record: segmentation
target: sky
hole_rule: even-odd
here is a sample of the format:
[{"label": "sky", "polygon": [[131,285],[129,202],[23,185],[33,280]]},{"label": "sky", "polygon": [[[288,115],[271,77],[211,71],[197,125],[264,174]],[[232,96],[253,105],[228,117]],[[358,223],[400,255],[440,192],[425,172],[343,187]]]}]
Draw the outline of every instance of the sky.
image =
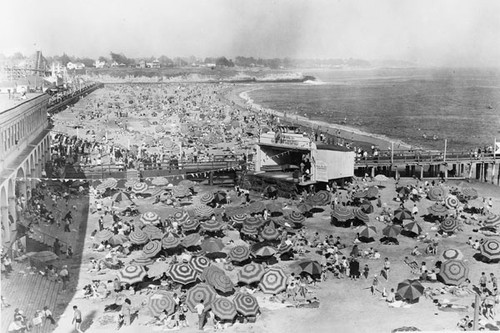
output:
[{"label": "sky", "polygon": [[84,0],[16,0],[3,3],[0,13],[0,53],[10,55],[18,51],[28,55],[39,49],[46,55],[59,55],[64,52],[74,56],[96,58],[101,55],[109,56],[110,51],[134,58],[166,55],[170,57],[183,56],[210,57],[225,56],[231,59],[235,56],[308,58],[357,58],[369,60],[391,59],[409,61],[426,66],[489,66],[500,67],[500,0],[193,0]]}]

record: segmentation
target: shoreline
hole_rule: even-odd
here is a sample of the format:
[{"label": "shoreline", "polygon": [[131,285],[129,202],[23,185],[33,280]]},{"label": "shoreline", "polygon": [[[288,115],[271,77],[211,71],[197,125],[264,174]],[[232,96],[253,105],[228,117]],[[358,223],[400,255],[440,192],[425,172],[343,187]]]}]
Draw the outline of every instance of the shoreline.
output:
[{"label": "shoreline", "polygon": [[394,143],[394,150],[403,150],[422,149],[421,147],[413,146],[406,143],[400,140],[389,138],[381,135],[365,132],[355,128],[343,125],[325,122],[326,121],[315,120],[302,116],[296,115],[292,116],[283,112],[275,110],[270,108],[266,108],[254,102],[248,94],[253,91],[265,88],[261,85],[255,86],[254,87],[238,85],[232,88],[226,94],[226,99],[233,102],[243,108],[250,108],[255,112],[265,112],[280,117],[283,121],[321,131],[329,135],[340,137],[350,141],[378,146],[382,150],[387,150],[391,149],[391,143]]}]

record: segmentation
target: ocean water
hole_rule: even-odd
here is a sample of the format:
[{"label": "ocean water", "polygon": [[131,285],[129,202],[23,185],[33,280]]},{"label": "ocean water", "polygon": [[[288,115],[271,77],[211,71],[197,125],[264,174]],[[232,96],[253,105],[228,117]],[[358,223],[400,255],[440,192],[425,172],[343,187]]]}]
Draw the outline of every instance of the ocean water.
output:
[{"label": "ocean water", "polygon": [[311,119],[340,124],[402,141],[413,146],[442,150],[446,138],[449,150],[465,150],[493,145],[495,138],[500,142],[500,69],[376,69],[372,70],[334,70],[305,72],[302,74],[315,76],[318,81],[299,84],[295,83],[269,84],[262,89],[252,91],[248,94],[254,102],[264,107],[292,114],[304,115]]}]

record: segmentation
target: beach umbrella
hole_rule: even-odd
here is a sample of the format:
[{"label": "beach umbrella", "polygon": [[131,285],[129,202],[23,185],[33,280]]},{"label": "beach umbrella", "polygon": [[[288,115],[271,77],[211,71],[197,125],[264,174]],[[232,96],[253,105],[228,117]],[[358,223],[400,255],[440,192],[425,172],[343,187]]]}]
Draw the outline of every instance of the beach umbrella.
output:
[{"label": "beach umbrella", "polygon": [[130,197],[127,193],[120,191],[111,197],[114,202],[120,202],[124,201],[128,202],[129,200],[131,203],[131,199]]},{"label": "beach umbrella", "polygon": [[217,295],[215,289],[211,286],[205,283],[200,283],[188,290],[186,296],[186,304],[192,313],[196,313],[195,305],[199,304],[200,300],[203,300],[205,305],[211,304],[215,299]]},{"label": "beach umbrella", "polygon": [[187,179],[182,179],[178,184],[178,186],[183,187],[188,189],[193,188],[196,184],[196,183],[192,181]]},{"label": "beach umbrella", "polygon": [[210,219],[202,223],[201,224],[201,228],[205,230],[206,231],[216,231],[220,230],[223,226],[223,224],[219,221],[215,219]]},{"label": "beach umbrella", "polygon": [[493,214],[489,214],[482,222],[484,227],[495,227],[500,226],[500,215]]},{"label": "beach umbrella", "polygon": [[236,214],[231,217],[231,220],[236,224],[243,224],[247,218],[247,215],[243,213],[244,214]]},{"label": "beach umbrella", "polygon": [[363,210],[366,214],[369,214],[374,212],[374,208],[370,201],[365,200],[360,204],[359,208]]},{"label": "beach umbrella", "polygon": [[425,288],[424,287],[418,280],[412,280],[408,279],[398,284],[397,289],[397,293],[401,298],[412,301],[417,299],[421,296],[422,296]]},{"label": "beach umbrella", "polygon": [[376,236],[377,232],[376,227],[374,226],[369,226],[367,225],[360,230],[360,237],[370,238],[374,238]]},{"label": "beach umbrella", "polygon": [[371,199],[377,198],[379,194],[379,189],[375,186],[370,186],[366,191],[366,198]]},{"label": "beach umbrella", "polygon": [[235,317],[237,313],[235,305],[229,299],[225,298],[217,298],[212,304],[212,310],[214,314],[222,320],[231,320]]},{"label": "beach umbrella", "polygon": [[436,216],[445,216],[449,214],[447,207],[439,203],[437,203],[427,208],[429,214]]},{"label": "beach umbrella", "polygon": [[167,249],[172,249],[177,247],[181,244],[181,240],[172,233],[169,233],[169,234],[162,238],[161,242],[162,248]]},{"label": "beach umbrella", "polygon": [[291,222],[301,224],[305,222],[305,216],[301,213],[293,211],[288,215],[288,218]]},{"label": "beach umbrella", "polygon": [[255,283],[260,281],[265,272],[264,268],[261,264],[255,263],[251,263],[242,267],[242,268],[238,273],[238,281],[247,284]]},{"label": "beach umbrella", "polygon": [[213,274],[208,275],[207,278],[206,282],[213,286],[216,290],[220,291],[223,293],[228,293],[234,290],[234,286],[230,278],[222,271],[223,272],[216,272]]},{"label": "beach umbrella", "polygon": [[462,195],[467,198],[469,199],[473,199],[478,197],[478,193],[477,192],[474,188],[466,187],[464,188],[462,188]]},{"label": "beach umbrella", "polygon": [[115,234],[108,239],[108,243],[112,245],[113,246],[121,245],[129,241],[129,238],[126,236],[122,234]]},{"label": "beach umbrella", "polygon": [[345,206],[339,205],[335,205],[335,206],[331,214],[332,218],[336,219],[339,222],[345,222],[353,218],[354,218],[354,215],[353,210]]},{"label": "beach umbrella", "polygon": [[399,208],[394,211],[394,218],[400,221],[407,219],[412,219],[413,217],[412,212],[405,208]]},{"label": "beach umbrella", "polygon": [[33,260],[41,262],[49,262],[55,260],[59,258],[54,252],[48,251],[41,251],[39,252],[30,252],[26,253],[26,256]]},{"label": "beach umbrella", "polygon": [[430,188],[427,194],[428,198],[433,201],[443,201],[445,198],[446,193],[445,189],[441,186],[434,186]]},{"label": "beach umbrella", "polygon": [[189,188],[179,185],[178,186],[174,186],[172,189],[172,195],[175,197],[179,198],[189,196],[191,195],[191,192]]},{"label": "beach umbrella", "polygon": [[135,265],[130,265],[118,271],[118,277],[121,283],[133,285],[135,283],[142,282],[144,278],[145,278],[147,274],[145,269],[141,266]]},{"label": "beach umbrella", "polygon": [[226,193],[221,191],[218,191],[213,194],[214,198],[214,201],[217,203],[225,203],[226,201],[227,194]]},{"label": "beach umbrella", "polygon": [[460,203],[457,197],[453,195],[448,195],[445,199],[444,201],[447,208],[450,209],[454,209],[458,207]]},{"label": "beach umbrella", "polygon": [[106,186],[106,188],[108,188],[113,189],[117,187],[118,181],[114,178],[108,178],[103,182]]},{"label": "beach umbrella", "polygon": [[132,178],[134,179],[129,179],[124,183],[124,187],[126,188],[130,188],[133,187],[134,184],[140,181],[138,178]]},{"label": "beach umbrella", "polygon": [[104,229],[100,231],[95,235],[94,240],[95,243],[100,243],[104,241],[108,241],[114,234],[111,230],[107,229]]},{"label": "beach umbrella", "polygon": [[146,233],[151,240],[156,239],[160,239],[163,237],[163,233],[162,232],[159,228],[152,225],[147,225],[142,228],[142,231]]},{"label": "beach umbrella", "polygon": [[451,217],[449,217],[445,219],[440,223],[440,228],[443,232],[450,233],[455,232],[458,228],[458,224],[457,220]]},{"label": "beach umbrella", "polygon": [[148,257],[152,257],[156,256],[161,250],[162,248],[162,244],[160,241],[154,240],[156,241],[151,241],[146,244],[143,248],[143,252],[144,256]]},{"label": "beach umbrella", "polygon": [[181,211],[182,210],[175,212],[173,216],[173,219],[179,223],[179,225],[183,225],[185,223],[190,219],[189,214],[185,211],[183,210]]},{"label": "beach umbrella", "polygon": [[356,208],[355,210],[354,208],[354,217],[358,220],[364,223],[369,223],[370,220],[368,215],[360,208]]},{"label": "beach umbrella", "polygon": [[302,213],[306,213],[313,209],[314,207],[310,204],[306,202],[302,202],[297,205],[297,209]]},{"label": "beach umbrella", "polygon": [[164,273],[168,273],[169,267],[167,263],[163,261],[155,261],[154,263],[148,266],[148,269],[147,274],[150,278],[157,279],[162,277]]},{"label": "beach umbrella", "polygon": [[148,185],[144,182],[136,182],[132,187],[132,191],[136,193],[143,193],[148,189]]},{"label": "beach umbrella", "polygon": [[261,226],[263,222],[263,221],[256,217],[250,216],[246,218],[246,219],[244,222],[244,226],[252,228],[257,228]]},{"label": "beach umbrella", "polygon": [[133,220],[132,224],[135,228],[135,230],[141,230],[145,225],[144,223],[138,220],[134,221]]},{"label": "beach umbrella", "polygon": [[169,180],[164,177],[154,177],[151,183],[154,185],[159,186],[164,186],[169,184]]},{"label": "beach umbrella", "polygon": [[181,263],[176,263],[178,264],[173,264],[170,268],[169,275],[172,279],[174,282],[179,283],[184,285],[196,282],[197,278],[197,272],[190,265]]},{"label": "beach umbrella", "polygon": [[460,250],[456,249],[448,249],[443,251],[440,257],[440,260],[444,262],[444,261],[451,260],[462,260],[464,257],[463,253]]},{"label": "beach umbrella", "polygon": [[389,179],[389,178],[382,174],[377,174],[374,178],[374,180],[381,182],[388,181]]},{"label": "beach umbrella", "polygon": [[237,312],[244,316],[256,316],[259,312],[259,305],[257,299],[253,296],[248,294],[236,293],[233,301]]},{"label": "beach umbrella", "polygon": [[208,218],[215,214],[214,210],[212,207],[205,205],[198,205],[194,207],[194,211],[195,215],[204,218]]},{"label": "beach umbrella", "polygon": [[206,205],[214,201],[214,195],[212,193],[208,192],[203,194],[202,194],[199,199],[199,202],[204,205]]},{"label": "beach umbrella", "polygon": [[440,273],[439,274],[444,284],[451,285],[458,285],[465,281],[468,277],[469,269],[463,261],[457,260],[447,260],[442,264]]},{"label": "beach umbrella", "polygon": [[383,235],[387,236],[385,237],[395,238],[399,235],[401,231],[401,227],[397,225],[389,225],[382,230]]},{"label": "beach umbrella", "polygon": [[307,273],[311,275],[321,275],[322,271],[322,269],[321,265],[317,261],[310,260],[303,262],[299,263],[299,267],[301,268],[301,273]]},{"label": "beach umbrella", "polygon": [[209,238],[204,240],[201,244],[201,249],[207,253],[220,252],[221,252],[224,247],[224,245],[220,239],[214,238]]},{"label": "beach umbrella", "polygon": [[254,227],[250,227],[245,225],[240,231],[242,234],[251,235],[257,235],[258,233],[258,229]]},{"label": "beach umbrella", "polygon": [[272,201],[266,205],[266,207],[270,213],[279,213],[283,214],[283,204],[277,201]]},{"label": "beach umbrella", "polygon": [[359,191],[355,191],[357,192],[353,193],[352,197],[355,198],[362,199],[360,198],[365,198],[367,196],[367,192],[365,190],[361,190]]},{"label": "beach umbrella", "polygon": [[277,294],[286,289],[286,284],[287,278],[285,272],[281,268],[277,267],[272,267],[264,274],[261,281],[259,285],[263,293],[268,294]]},{"label": "beach umbrella", "polygon": [[321,190],[317,192],[316,192],[314,196],[313,195],[314,200],[313,201],[319,206],[326,206],[330,205],[332,197],[330,192],[325,190]]},{"label": "beach umbrella", "polygon": [[403,187],[398,187],[396,190],[397,193],[402,196],[408,196],[411,192],[411,190],[407,187],[405,186],[401,186]]},{"label": "beach umbrella", "polygon": [[481,244],[479,248],[480,253],[489,260],[499,260],[500,258],[500,241],[492,239],[488,239]]},{"label": "beach umbrella", "polygon": [[263,212],[265,208],[266,208],[264,203],[261,201],[255,201],[250,204],[248,208],[250,212],[255,213],[259,213]]},{"label": "beach umbrella", "polygon": [[147,212],[142,214],[139,220],[146,225],[149,224],[155,224],[159,222],[160,222],[160,218],[157,213],[151,212]]},{"label": "beach umbrella", "polygon": [[196,256],[191,258],[189,263],[191,266],[196,272],[201,274],[204,270],[206,268],[210,266],[210,260],[207,258],[203,256]]},{"label": "beach umbrella", "polygon": [[276,240],[279,236],[280,235],[278,230],[275,228],[274,223],[273,224],[272,221],[270,225],[264,227],[261,232],[261,235],[264,240]]},{"label": "beach umbrella", "polygon": [[148,235],[141,230],[136,229],[129,234],[129,239],[132,244],[136,244],[139,245],[147,243],[149,240],[149,239]]},{"label": "beach umbrella", "polygon": [[204,269],[200,275],[200,279],[203,281],[206,281],[214,274],[224,273],[224,270],[223,270],[217,266],[212,264],[209,265],[209,266]]},{"label": "beach umbrella", "polygon": [[149,310],[153,316],[159,316],[165,312],[169,315],[173,313],[176,305],[175,301],[171,295],[165,292],[157,292],[149,298],[148,306],[147,306]]},{"label": "beach umbrella", "polygon": [[133,259],[132,259],[130,263],[134,265],[141,266],[146,266],[154,264],[155,262],[154,260],[148,257],[141,255],[140,257]]},{"label": "beach umbrella", "polygon": [[423,230],[421,226],[415,221],[410,221],[404,225],[404,229],[415,234],[419,235],[422,231]]},{"label": "beach umbrella", "polygon": [[201,237],[200,236],[198,233],[193,233],[184,237],[181,241],[181,245],[187,248],[187,247],[196,246],[200,244]]},{"label": "beach umbrella", "polygon": [[[252,247],[252,252],[255,256],[262,257],[266,257],[271,256],[277,253],[277,251],[274,247],[267,245],[263,246],[260,246]],[[257,245],[261,245],[259,244],[254,244]]]},{"label": "beach umbrella", "polygon": [[250,249],[246,246],[242,245],[237,245],[231,249],[229,253],[229,258],[233,261],[240,262],[244,261],[249,258],[250,253]]},{"label": "beach umbrella", "polygon": [[200,224],[200,222],[196,219],[190,219],[183,223],[182,227],[183,231],[192,231],[197,229]]}]

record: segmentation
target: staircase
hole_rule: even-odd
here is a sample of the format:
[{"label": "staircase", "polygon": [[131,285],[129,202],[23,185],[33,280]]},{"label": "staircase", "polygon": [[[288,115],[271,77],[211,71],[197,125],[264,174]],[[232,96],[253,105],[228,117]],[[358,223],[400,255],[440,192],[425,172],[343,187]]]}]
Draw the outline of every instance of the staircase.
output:
[{"label": "staircase", "polygon": [[140,172],[138,170],[134,169],[127,169],[126,172],[126,178],[127,180],[132,179],[140,179]]}]

